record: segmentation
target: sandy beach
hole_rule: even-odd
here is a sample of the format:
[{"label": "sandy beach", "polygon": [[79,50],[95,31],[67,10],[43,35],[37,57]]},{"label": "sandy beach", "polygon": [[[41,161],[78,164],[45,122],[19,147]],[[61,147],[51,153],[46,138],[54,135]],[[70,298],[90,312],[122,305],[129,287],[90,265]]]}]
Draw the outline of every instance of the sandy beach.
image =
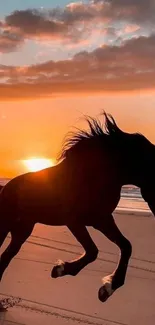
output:
[{"label": "sandy beach", "polygon": [[[17,256],[11,263],[4,275],[3,280],[0,286],[0,298],[13,296],[22,298],[21,302],[4,313],[0,313],[0,325],[12,325],[40,325],[44,324],[65,325],[88,324],[97,325],[101,324],[106,325],[112,325],[116,324],[121,325],[153,325],[155,321],[155,226],[155,220],[149,213],[124,211],[119,211],[115,215],[116,221],[122,231],[130,240],[133,246],[133,252],[128,271],[125,286],[116,291],[110,299],[104,304],[98,300],[98,290],[102,284],[101,280],[103,276],[113,271],[116,265],[118,257],[118,249],[101,234],[93,229],[88,228],[100,250],[100,252],[97,260],[88,266],[76,277],[67,276],[63,278],[53,279],[50,276],[51,270],[54,264],[58,259],[67,260],[73,259],[82,253],[82,249],[66,227],[49,227],[40,225],[36,225],[32,235],[26,242]],[[10,238],[7,238],[2,248],[3,250]]]}]

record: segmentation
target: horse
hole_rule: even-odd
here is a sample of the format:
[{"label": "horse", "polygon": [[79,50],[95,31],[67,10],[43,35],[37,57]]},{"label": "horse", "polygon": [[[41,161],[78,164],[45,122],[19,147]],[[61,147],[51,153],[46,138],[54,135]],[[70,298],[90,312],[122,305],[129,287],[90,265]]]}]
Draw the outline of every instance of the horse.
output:
[{"label": "horse", "polygon": [[122,185],[132,184],[140,188],[143,199],[147,202],[154,215],[155,213],[155,202],[154,198],[155,190],[155,175],[154,171],[155,161],[155,147],[145,136],[139,133],[127,133],[120,129],[111,115],[104,112],[104,125],[97,119],[90,117],[86,117],[89,128],[85,130],[78,129],[67,136],[64,142],[56,165],[36,172],[29,172],[18,176],[12,179],[1,189],[0,196],[0,247],[10,231],[11,239],[10,243],[6,249],[2,254],[0,260],[0,281],[4,272],[11,261],[19,251],[21,247],[31,234],[36,223],[39,223],[51,226],[67,226],[76,239],[82,246],[84,250],[84,254],[75,260],[60,262],[54,266],[51,272],[51,277],[55,278],[67,275],[75,276],[85,267],[90,263],[96,260],[98,253],[98,249],[86,228],[90,226],[96,229],[102,233],[112,242],[117,245],[120,250],[120,259],[113,273],[103,278],[103,284],[98,292],[98,297],[101,302],[105,302],[116,290],[124,284],[129,260],[132,253],[132,246],[130,242],[121,232],[117,226],[113,216],[113,212],[117,206],[120,199]]}]

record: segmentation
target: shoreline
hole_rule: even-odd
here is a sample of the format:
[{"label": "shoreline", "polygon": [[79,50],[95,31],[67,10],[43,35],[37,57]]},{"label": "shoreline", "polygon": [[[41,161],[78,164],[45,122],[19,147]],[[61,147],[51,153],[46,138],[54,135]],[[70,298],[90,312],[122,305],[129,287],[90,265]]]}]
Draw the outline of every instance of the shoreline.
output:
[{"label": "shoreline", "polygon": [[132,215],[142,217],[149,217],[153,216],[152,212],[148,209],[148,210],[141,209],[131,208],[121,207],[117,207],[114,211],[114,213],[113,211],[114,215],[118,215],[123,214]]}]

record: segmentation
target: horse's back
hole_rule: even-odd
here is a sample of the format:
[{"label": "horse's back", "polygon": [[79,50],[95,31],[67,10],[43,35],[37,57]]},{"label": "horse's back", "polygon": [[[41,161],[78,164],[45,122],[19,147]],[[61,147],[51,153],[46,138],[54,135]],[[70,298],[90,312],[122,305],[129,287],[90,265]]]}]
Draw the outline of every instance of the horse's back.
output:
[{"label": "horse's back", "polygon": [[[35,223],[38,222],[47,224],[55,224],[56,214],[60,213],[59,214],[59,219],[62,219],[60,215],[63,214],[58,210],[62,209],[61,199],[62,195],[61,193],[62,189],[61,190],[62,179],[60,177],[57,166],[54,168],[50,168],[37,172],[33,172],[25,174],[18,176],[13,179],[7,184],[3,190],[3,202],[8,203],[12,208],[22,219],[31,220]],[[56,221],[61,224],[61,221]]]}]

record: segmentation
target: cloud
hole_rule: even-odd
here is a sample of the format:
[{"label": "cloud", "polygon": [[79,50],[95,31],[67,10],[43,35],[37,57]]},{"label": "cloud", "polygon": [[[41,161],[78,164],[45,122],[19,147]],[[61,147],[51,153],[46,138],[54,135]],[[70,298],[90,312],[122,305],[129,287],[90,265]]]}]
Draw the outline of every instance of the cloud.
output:
[{"label": "cloud", "polygon": [[125,0],[92,0],[94,1],[69,3],[66,7],[62,8],[58,7],[53,9],[46,9],[42,10],[32,9],[16,11],[7,16],[5,20],[8,25],[17,27],[29,34],[35,34],[37,31],[43,33],[60,33],[66,31],[70,27],[78,23],[87,22],[91,22],[96,19],[105,22],[110,20],[114,20],[119,22],[119,20],[137,23],[150,23],[155,23],[154,13],[155,7],[155,0]]},{"label": "cloud", "polygon": [[59,34],[66,31],[66,27],[62,22],[50,20],[46,14],[42,14],[42,12],[38,10],[33,9],[33,10],[14,11],[14,12],[5,18],[5,21],[7,26],[12,27],[19,28],[22,33],[28,36],[34,35],[38,36],[39,35],[49,35],[47,34],[54,35]]},{"label": "cloud", "polygon": [[13,33],[12,37],[16,37],[16,42],[10,41],[10,37],[5,36],[6,40],[2,42],[1,51],[11,51],[22,44],[26,38],[44,40],[46,39],[62,41],[67,41],[73,43],[82,42],[95,33],[96,29],[105,35],[105,34],[114,41],[115,41],[114,34],[122,35],[127,33],[134,34],[138,31],[139,36],[142,29],[142,34],[148,35],[155,32],[155,0],[94,0],[86,2],[79,2],[71,3],[62,8],[58,7],[53,9],[36,9],[18,10],[13,12],[5,17],[4,22],[0,22],[0,28],[5,26],[6,29],[9,29],[10,35]]},{"label": "cloud", "polygon": [[[155,6],[155,1],[153,0],[109,0],[105,2],[108,3],[107,15],[112,18],[115,19],[119,19],[128,21],[133,22],[137,24],[142,23],[142,24],[149,23],[147,24],[153,23],[154,25],[155,20],[154,16]],[[97,0],[94,2],[99,3],[104,2],[102,1]]]},{"label": "cloud", "polygon": [[21,33],[16,33],[16,31],[7,29],[8,28],[4,28],[2,24],[2,28],[0,25],[0,53],[4,53],[11,52],[17,50],[20,45],[23,44],[24,40],[23,35],[22,37]]},{"label": "cloud", "polygon": [[135,24],[136,25],[126,25],[124,29],[124,31],[121,31],[127,34],[131,34],[139,30],[141,28],[139,26]]},{"label": "cloud", "polygon": [[81,33],[84,32],[82,27],[75,24],[76,20],[72,22],[68,19],[65,19],[66,15],[66,11],[67,9],[63,11],[63,15],[57,16],[57,10],[53,10],[45,11],[35,9],[31,10],[30,9],[26,10],[16,11],[9,15],[5,17],[5,21],[6,25],[10,28],[16,28],[17,32],[20,31],[24,36],[26,38],[55,39],[66,39],[70,40],[74,42],[82,38]]},{"label": "cloud", "polygon": [[146,89],[155,88],[155,35],[148,37],[142,37],[131,39],[120,45],[114,46],[106,46],[100,47],[89,53],[86,51],[77,53],[71,60],[53,61],[48,61],[44,63],[23,67],[18,66],[14,67],[0,66],[0,77],[7,80],[5,83],[1,81],[0,89],[1,99],[26,98],[45,97],[60,93],[90,93],[113,91],[131,91],[139,89]]}]

